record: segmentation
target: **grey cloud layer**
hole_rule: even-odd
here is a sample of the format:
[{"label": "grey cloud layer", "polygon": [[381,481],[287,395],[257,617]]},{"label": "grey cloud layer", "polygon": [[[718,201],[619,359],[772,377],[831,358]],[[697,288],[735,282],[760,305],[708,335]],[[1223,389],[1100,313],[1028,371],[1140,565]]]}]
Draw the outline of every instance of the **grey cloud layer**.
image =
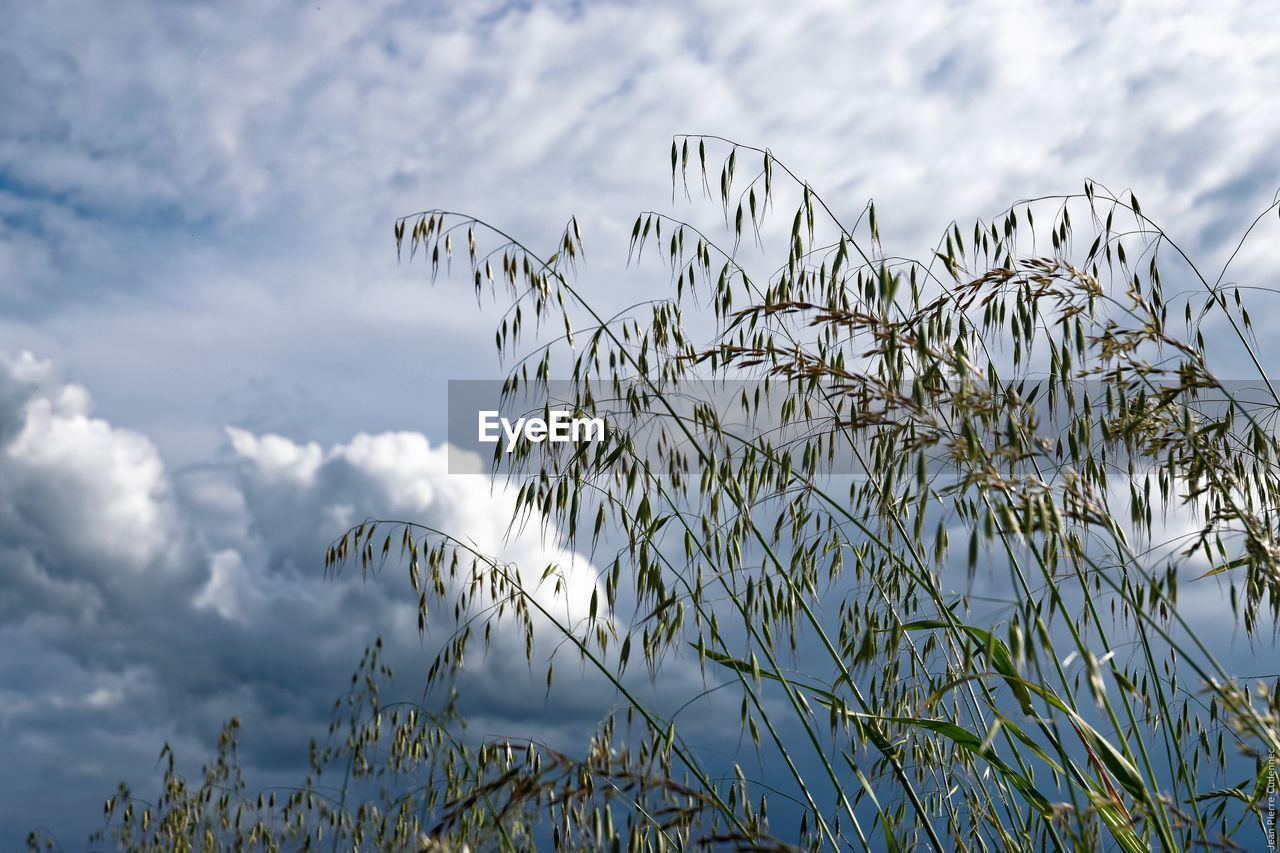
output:
[{"label": "grey cloud layer", "polygon": [[[49,824],[77,805],[84,820],[127,770],[146,778],[162,735],[191,744],[196,759],[223,719],[237,713],[246,719],[250,760],[269,769],[304,767],[307,738],[322,734],[328,708],[363,645],[381,633],[412,683],[431,649],[418,644],[415,601],[400,571],[363,585],[357,572],[326,581],[321,559],[328,542],[366,514],[413,519],[466,534],[481,548],[519,565],[535,579],[551,560],[567,567],[567,594],[543,598],[571,619],[583,615],[596,580],[588,561],[548,545],[533,531],[506,536],[513,495],[479,477],[447,477],[445,449],[414,433],[362,434],[332,449],[239,430],[229,431],[230,462],[171,475],[146,437],[93,416],[87,390],[54,379],[48,366],[25,354],[5,361],[0,422],[5,423],[0,503],[0,632],[5,638],[0,718],[18,764],[43,778],[60,778],[79,799],[76,805],[14,790],[0,819],[6,845],[38,814]],[[530,706],[511,685],[528,676],[519,657],[521,640],[498,629],[493,664],[479,667],[471,685],[493,720],[559,714],[562,726],[565,713]]]},{"label": "grey cloud layer", "polygon": [[[921,256],[950,219],[993,214],[1020,196],[1077,190],[1086,176],[1139,191],[1145,206],[1214,267],[1280,182],[1275,34],[1252,4],[1173,4],[1153,16],[1145,4],[905,3],[850,11],[842,4],[810,2],[779,15],[770,4],[428,4],[323,4],[262,12],[244,7],[133,7],[107,15],[80,7],[16,9],[9,33],[13,85],[0,124],[0,273],[8,319],[0,322],[9,349],[30,348],[89,384],[112,419],[141,428],[180,465],[204,459],[232,422],[331,445],[361,430],[440,429],[443,425],[421,401],[443,395],[443,372],[423,365],[459,364],[459,375],[489,375],[489,320],[476,312],[466,286],[425,288],[421,267],[396,268],[388,234],[393,216],[436,205],[484,215],[544,248],[572,212],[585,224],[593,291],[605,306],[621,303],[662,276],[623,271],[632,212],[667,205],[665,150],[672,132],[709,131],[773,148],[851,217],[874,195],[890,252]],[[1277,263],[1274,240],[1252,242],[1233,273],[1246,280]],[[275,411],[260,406],[264,387],[293,401]],[[386,395],[385,388],[411,388],[421,396]]]}]

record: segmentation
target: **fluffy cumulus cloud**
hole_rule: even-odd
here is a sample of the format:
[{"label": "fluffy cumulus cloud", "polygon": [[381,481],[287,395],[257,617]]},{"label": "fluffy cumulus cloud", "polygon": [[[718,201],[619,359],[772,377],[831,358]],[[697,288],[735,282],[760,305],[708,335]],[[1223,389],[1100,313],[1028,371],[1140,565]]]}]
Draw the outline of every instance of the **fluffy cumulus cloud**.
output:
[{"label": "fluffy cumulus cloud", "polygon": [[[466,535],[479,549],[520,567],[532,585],[550,561],[563,565],[568,582],[559,595],[543,589],[542,599],[570,618],[583,616],[597,581],[590,563],[529,531],[508,533],[513,494],[482,476],[448,476],[446,449],[417,433],[362,434],[330,448],[230,428],[226,461],[171,473],[147,437],[94,416],[86,389],[57,379],[47,365],[25,354],[5,359],[0,376],[3,474],[0,485],[0,634],[4,639],[0,717],[15,768],[62,783],[78,802],[15,791],[0,808],[6,843],[38,822],[56,826],[77,806],[76,829],[94,814],[92,804],[125,774],[147,779],[162,735],[200,756],[223,718],[238,714],[246,720],[247,758],[268,773],[300,769],[309,737],[323,734],[326,711],[365,644],[381,634],[393,660],[413,682],[441,635],[418,638],[416,601],[400,572],[363,584],[358,571],[326,578],[321,555],[333,538],[366,515],[409,519]],[[589,720],[588,702],[569,685],[560,709],[554,694],[543,711],[543,690],[523,663],[520,637],[500,626],[494,637],[495,653],[474,665],[468,688],[492,725],[527,718],[550,736],[566,737]],[[598,690],[595,711],[607,707],[610,696]],[[527,696],[511,687],[529,684]]]},{"label": "fluffy cumulus cloud", "polygon": [[3,450],[4,477],[0,481],[0,529],[4,534],[3,557],[7,584],[0,596],[0,618],[12,623],[32,612],[89,628],[124,612],[136,613],[135,589],[140,582],[152,584],[158,596],[178,590],[190,571],[180,556],[183,549],[162,464],[151,442],[136,432],[118,429],[91,415],[89,394],[75,383],[40,389],[46,369],[26,353],[4,365],[10,391],[3,420],[10,425]]}]

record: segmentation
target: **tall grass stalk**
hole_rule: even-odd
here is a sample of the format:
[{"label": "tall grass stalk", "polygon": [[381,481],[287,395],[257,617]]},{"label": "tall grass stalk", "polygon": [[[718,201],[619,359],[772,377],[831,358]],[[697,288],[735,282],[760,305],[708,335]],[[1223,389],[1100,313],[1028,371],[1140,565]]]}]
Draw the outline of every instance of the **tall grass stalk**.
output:
[{"label": "tall grass stalk", "polygon": [[[428,689],[448,689],[476,639],[519,628],[531,666],[546,642],[579,659],[620,697],[582,758],[531,742],[470,742],[455,715],[378,708],[373,676],[342,745],[353,772],[336,807],[317,806],[314,777],[252,838],[321,842],[320,819],[344,849],[534,849],[726,849],[1027,851],[1249,849],[1265,832],[1280,696],[1217,660],[1180,601],[1225,598],[1219,614],[1252,642],[1268,641],[1280,612],[1280,452],[1273,424],[1279,405],[1240,288],[1202,273],[1129,194],[1086,183],[1082,193],[1029,200],[970,230],[952,224],[925,261],[886,255],[873,203],[850,224],[770,152],[711,137],[677,137],[671,151],[673,191],[705,190],[724,221],[725,237],[652,211],[635,219],[630,251],[666,264],[675,294],[615,315],[600,314],[575,281],[584,243],[575,219],[548,255],[473,217],[432,209],[396,221],[396,247],[438,269],[463,255],[478,295],[489,289],[510,299],[494,342],[513,364],[503,389],[510,400],[568,378],[568,408],[609,417],[605,441],[569,449],[524,440],[493,469],[519,485],[515,525],[539,523],[599,566],[598,587],[581,619],[546,605],[540,591],[568,589],[561,566],[547,566],[540,582],[470,545],[465,534],[401,522],[364,522],[333,543],[326,565],[377,569],[400,548],[425,629],[453,618],[452,633],[429,668]],[[708,684],[679,714],[722,708],[724,689],[741,698],[738,723],[768,774],[717,765],[633,676],[692,662]],[[757,382],[731,406],[688,398],[693,378]],[[392,780],[381,800],[346,797],[380,771]],[[118,838],[141,850],[135,810]]]}]

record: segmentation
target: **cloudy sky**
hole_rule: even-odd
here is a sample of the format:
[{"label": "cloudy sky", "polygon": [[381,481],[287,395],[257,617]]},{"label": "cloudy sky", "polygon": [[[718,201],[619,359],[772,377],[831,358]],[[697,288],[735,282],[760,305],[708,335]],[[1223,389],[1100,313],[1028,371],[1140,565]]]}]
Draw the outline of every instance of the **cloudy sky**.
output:
[{"label": "cloudy sky", "polygon": [[[558,555],[533,535],[501,543],[510,495],[476,477],[449,477],[444,459],[446,381],[500,376],[492,345],[494,312],[479,310],[465,281],[431,285],[422,266],[397,264],[391,233],[395,216],[433,207],[470,211],[548,248],[572,213],[580,220],[590,259],[583,278],[601,300],[634,301],[659,279],[625,271],[625,244],[636,211],[671,208],[668,152],[673,133],[712,133],[771,149],[851,217],[875,197],[887,250],[920,256],[949,221],[995,215],[1017,199],[1078,190],[1086,178],[1139,193],[1144,208],[1214,273],[1280,185],[1280,32],[1266,3],[1018,2],[771,3],[463,2],[246,4],[140,1],[127,3],[5,2],[0,43],[0,759],[0,849],[15,849],[34,825],[53,828],[68,850],[78,850],[117,781],[147,782],[164,739],[198,761],[224,717],[242,715],[249,759],[266,774],[294,770],[365,644],[381,632],[405,664],[422,659],[409,592],[396,583],[323,579],[323,547],[351,521],[389,513],[434,522],[531,564]],[[494,730],[551,715],[503,689],[521,675],[497,656],[476,675],[474,706]],[[1274,217],[1229,272],[1244,282],[1278,268]],[[597,708],[565,686],[547,738],[593,717]]]}]

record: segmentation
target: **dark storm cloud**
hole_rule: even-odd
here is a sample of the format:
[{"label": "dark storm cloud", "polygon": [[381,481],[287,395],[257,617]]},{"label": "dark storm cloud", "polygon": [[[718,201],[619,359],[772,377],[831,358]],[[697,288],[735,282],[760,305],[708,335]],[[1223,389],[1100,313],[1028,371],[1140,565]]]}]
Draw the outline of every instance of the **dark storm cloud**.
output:
[{"label": "dark storm cloud", "polygon": [[[93,416],[87,390],[50,379],[46,367],[26,356],[6,361],[0,422],[7,423],[0,493],[0,633],[5,637],[0,714],[15,764],[43,778],[60,780],[68,800],[47,800],[34,789],[14,792],[20,808],[10,813],[2,829],[12,838],[24,813],[47,823],[76,812],[88,818],[121,775],[150,776],[149,759],[167,736],[202,757],[222,721],[236,714],[245,720],[245,759],[261,771],[305,771],[307,740],[323,734],[331,704],[364,645],[380,634],[388,641],[388,656],[408,676],[401,686],[418,693],[433,640],[418,641],[415,600],[400,571],[363,583],[357,571],[326,579],[321,555],[332,538],[366,514],[412,518],[466,533],[484,548],[539,573],[550,559],[571,566],[568,598],[544,597],[571,617],[583,614],[594,582],[588,562],[548,547],[533,533],[503,541],[513,496],[481,478],[448,478],[445,451],[417,433],[362,435],[331,449],[231,430],[231,463],[171,476],[147,438]],[[546,733],[583,725],[584,707],[607,707],[607,693],[582,703],[569,684],[544,704],[545,686],[532,679],[521,657],[522,641],[498,629],[490,662],[476,666],[471,682],[489,720],[539,720]]]}]

